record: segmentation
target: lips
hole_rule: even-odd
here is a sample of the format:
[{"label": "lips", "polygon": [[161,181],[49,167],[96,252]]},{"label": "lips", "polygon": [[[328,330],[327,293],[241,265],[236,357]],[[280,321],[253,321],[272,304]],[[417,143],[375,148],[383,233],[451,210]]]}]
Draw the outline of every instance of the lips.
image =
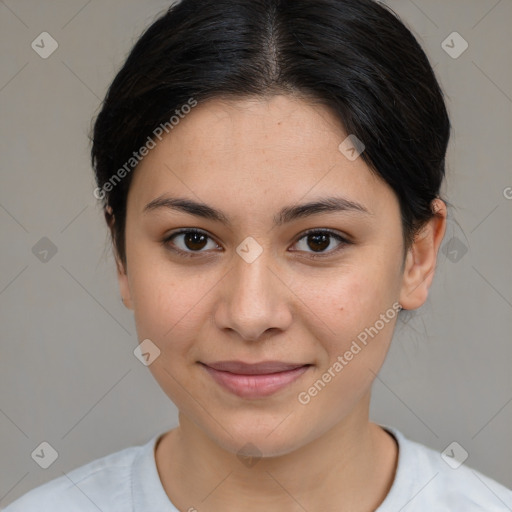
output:
[{"label": "lips", "polygon": [[206,365],[213,369],[242,375],[253,375],[270,374],[292,370],[306,365],[305,364],[299,363],[291,363],[276,361],[269,361],[257,363],[247,363],[240,361],[218,361],[220,362],[207,363]]},{"label": "lips", "polygon": [[307,364],[283,362],[279,361],[268,361],[257,363],[247,363],[240,361],[219,361],[207,364],[201,363],[203,367],[213,379],[217,383],[224,389],[242,398],[249,399],[265,398],[284,388],[301,377],[311,365]]}]

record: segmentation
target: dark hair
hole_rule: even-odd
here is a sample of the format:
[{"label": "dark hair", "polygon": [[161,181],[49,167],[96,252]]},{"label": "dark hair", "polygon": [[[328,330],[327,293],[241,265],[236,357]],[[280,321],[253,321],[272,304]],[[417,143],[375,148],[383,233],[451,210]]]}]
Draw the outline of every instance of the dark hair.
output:
[{"label": "dark hair", "polygon": [[167,9],[139,38],[110,87],[94,125],[91,155],[105,215],[117,254],[126,266],[125,229],[127,195],[133,173],[123,172],[123,179],[111,180],[119,169],[129,161],[136,168],[133,152],[142,146],[157,127],[168,122],[173,113],[192,99],[199,102],[215,98],[267,97],[276,94],[292,94],[328,106],[348,133],[364,142],[365,149],[361,156],[373,172],[387,182],[396,194],[400,205],[405,255],[417,231],[435,214],[430,203],[438,196],[445,171],[445,156],[450,133],[450,124],[442,92],[426,55],[412,34],[389,8],[371,0],[183,0]]}]

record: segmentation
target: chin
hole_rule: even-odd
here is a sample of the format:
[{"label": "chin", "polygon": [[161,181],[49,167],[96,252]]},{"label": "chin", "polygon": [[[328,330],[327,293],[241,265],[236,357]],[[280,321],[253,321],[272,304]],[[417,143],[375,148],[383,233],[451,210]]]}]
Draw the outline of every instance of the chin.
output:
[{"label": "chin", "polygon": [[272,426],[262,425],[256,425],[254,419],[251,421],[242,421],[230,423],[229,432],[231,436],[222,429],[215,428],[215,432],[209,431],[208,436],[218,445],[225,450],[235,455],[240,456],[276,457],[290,453],[307,443],[308,433],[296,431],[288,426],[284,426],[286,421],[278,425],[284,418],[280,418],[278,421],[272,422]]}]

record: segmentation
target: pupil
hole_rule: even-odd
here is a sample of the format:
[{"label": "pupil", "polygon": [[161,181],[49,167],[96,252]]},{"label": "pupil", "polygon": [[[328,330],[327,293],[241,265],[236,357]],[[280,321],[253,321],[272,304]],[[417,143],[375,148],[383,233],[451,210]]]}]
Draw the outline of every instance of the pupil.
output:
[{"label": "pupil", "polygon": [[[307,241],[314,240],[313,244],[317,244],[317,249],[319,244],[320,246],[320,250],[326,249],[329,245],[329,239],[330,235],[324,234],[312,234],[314,235],[309,235],[308,239],[310,239]],[[310,245],[310,248],[314,250],[315,248]]]},{"label": "pupil", "polygon": [[[308,244],[311,249],[321,251],[325,249],[329,246],[329,241],[330,235],[324,234],[314,234],[308,236]],[[201,233],[192,233],[185,234],[185,242],[188,248],[192,250],[197,250],[201,249],[205,246],[205,242],[206,236]]]},{"label": "pupil", "polygon": [[[204,234],[200,233],[196,233],[192,232],[185,235],[185,243],[188,248],[192,250],[202,249],[203,248],[205,244],[204,244],[206,237]],[[198,244],[199,246],[196,245]]]}]

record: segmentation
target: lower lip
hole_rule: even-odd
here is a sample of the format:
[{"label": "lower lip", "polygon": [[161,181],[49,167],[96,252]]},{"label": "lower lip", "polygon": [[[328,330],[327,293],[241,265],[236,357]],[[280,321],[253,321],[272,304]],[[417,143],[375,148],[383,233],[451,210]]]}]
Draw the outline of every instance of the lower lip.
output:
[{"label": "lower lip", "polygon": [[282,389],[296,380],[308,370],[309,366],[303,366],[292,370],[269,374],[257,375],[243,375],[217,370],[205,365],[202,365],[213,378],[216,382],[232,393],[240,397],[250,399],[267,397]]}]

